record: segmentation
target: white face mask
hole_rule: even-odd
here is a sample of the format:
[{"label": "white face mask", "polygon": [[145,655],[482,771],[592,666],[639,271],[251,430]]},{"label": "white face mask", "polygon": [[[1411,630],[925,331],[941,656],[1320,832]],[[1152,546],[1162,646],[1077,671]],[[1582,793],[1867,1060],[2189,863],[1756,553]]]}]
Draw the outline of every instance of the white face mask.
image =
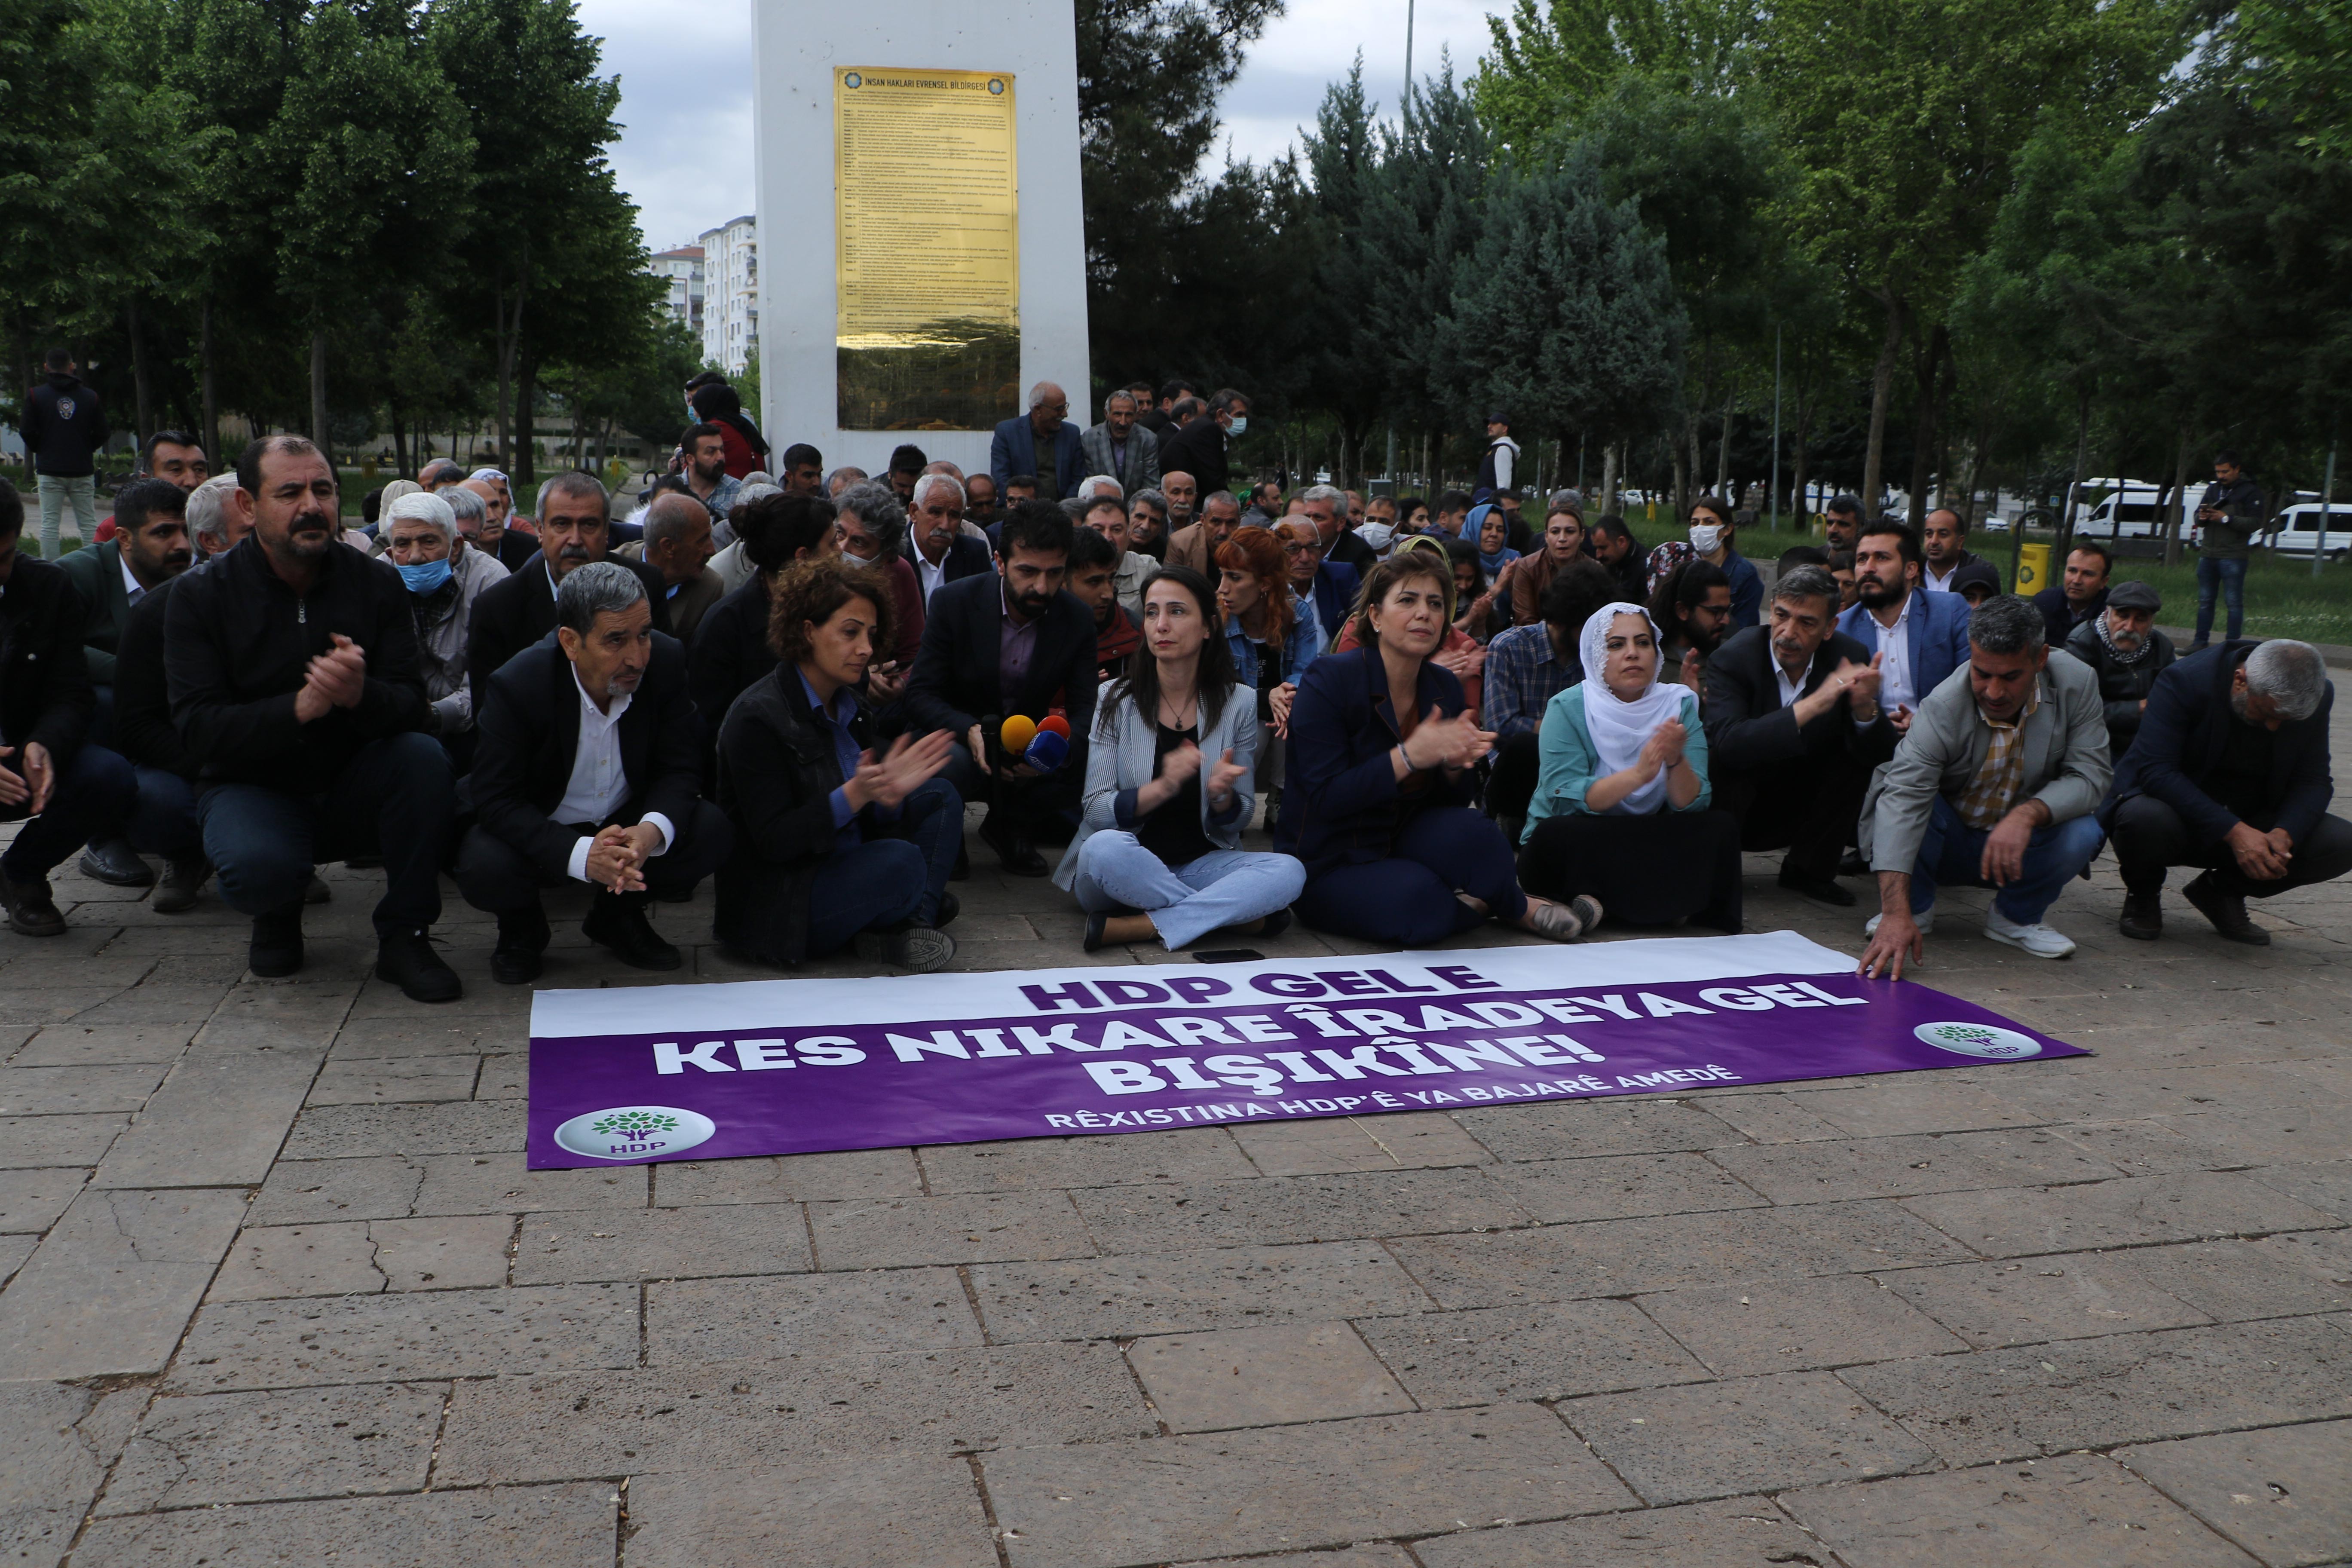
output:
[{"label": "white face mask", "polygon": [[1689,529],[1689,542],[1695,552],[1703,556],[1713,553],[1719,545],[1723,531],[1720,525],[1709,524],[1692,524]]},{"label": "white face mask", "polygon": [[1376,552],[1385,552],[1391,544],[1394,531],[1390,525],[1376,521],[1369,521],[1355,531],[1359,539]]},{"label": "white face mask", "polygon": [[860,557],[844,549],[842,552],[842,559],[856,568],[864,569],[874,565],[874,558]]},{"label": "white face mask", "polygon": [[1235,415],[1232,418],[1228,433],[1233,437],[1238,438],[1245,434],[1247,419],[1245,415]]}]

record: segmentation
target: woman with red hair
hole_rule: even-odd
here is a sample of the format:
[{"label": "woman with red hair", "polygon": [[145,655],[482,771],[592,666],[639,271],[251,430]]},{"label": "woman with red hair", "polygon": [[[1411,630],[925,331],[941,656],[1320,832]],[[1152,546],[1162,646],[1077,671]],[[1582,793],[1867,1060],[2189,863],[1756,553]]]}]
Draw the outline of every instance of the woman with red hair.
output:
[{"label": "woman with red hair", "polygon": [[[1238,684],[1255,691],[1258,716],[1277,736],[1286,735],[1289,701],[1304,671],[1316,657],[1313,634],[1304,626],[1295,612],[1285,555],[1276,536],[1265,528],[1251,526],[1238,529],[1216,550],[1215,562],[1220,573],[1218,602]],[[1269,784],[1265,774],[1272,770],[1260,766],[1259,783]]]}]

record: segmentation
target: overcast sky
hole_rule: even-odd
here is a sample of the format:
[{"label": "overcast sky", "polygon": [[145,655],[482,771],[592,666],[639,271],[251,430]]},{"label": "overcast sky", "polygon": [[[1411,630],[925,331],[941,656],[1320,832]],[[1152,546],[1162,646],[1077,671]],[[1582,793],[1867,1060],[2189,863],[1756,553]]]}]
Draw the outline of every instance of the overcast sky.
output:
[{"label": "overcast sky", "polygon": [[[605,39],[604,69],[621,75],[623,139],[611,153],[622,186],[639,203],[646,240],[656,249],[683,242],[753,207],[750,0],[578,0],[583,26]],[[1360,47],[1364,57],[1368,92],[1392,116],[1404,73],[1406,0],[1294,0],[1252,51],[1243,76],[1223,100],[1224,139],[1210,162],[1221,165],[1227,145],[1235,156],[1265,159],[1296,143],[1300,124],[1311,122],[1327,84],[1346,72]],[[1414,0],[1414,70],[1424,76],[1436,70],[1440,48],[1450,47],[1460,77],[1488,41],[1484,17],[1503,0]]]}]

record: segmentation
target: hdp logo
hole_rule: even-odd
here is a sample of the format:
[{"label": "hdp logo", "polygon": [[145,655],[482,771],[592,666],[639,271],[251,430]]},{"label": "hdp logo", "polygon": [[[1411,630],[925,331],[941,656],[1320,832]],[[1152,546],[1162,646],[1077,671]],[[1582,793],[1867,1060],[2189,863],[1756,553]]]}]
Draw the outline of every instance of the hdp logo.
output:
[{"label": "hdp logo", "polygon": [[1978,1023],[1953,1021],[1922,1025],[1914,1029],[1915,1037],[1927,1044],[1958,1054],[1990,1059],[2019,1059],[2039,1054],[2042,1046],[2029,1036],[2000,1026]]},{"label": "hdp logo", "polygon": [[717,1128],[709,1118],[693,1110],[660,1106],[632,1106],[592,1111],[565,1121],[553,1135],[557,1145],[570,1152],[597,1159],[625,1162],[671,1158],[714,1137]]}]

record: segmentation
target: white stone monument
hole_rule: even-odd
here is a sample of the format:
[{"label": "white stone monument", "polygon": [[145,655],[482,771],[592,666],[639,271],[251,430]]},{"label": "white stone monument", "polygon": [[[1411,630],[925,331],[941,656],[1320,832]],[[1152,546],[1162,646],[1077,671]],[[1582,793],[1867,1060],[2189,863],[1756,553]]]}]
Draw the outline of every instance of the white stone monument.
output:
[{"label": "white stone monument", "polygon": [[987,471],[992,425],[1025,409],[1028,386],[1052,379],[1071,395],[1070,419],[1090,423],[1087,324],[1074,20],[1070,0],[868,0],[826,7],[801,0],[754,0],[755,174],[760,221],[761,425],[778,457],[793,441],[817,445],[828,468],[851,463],[879,478],[894,447],[908,441],[970,471]]}]

